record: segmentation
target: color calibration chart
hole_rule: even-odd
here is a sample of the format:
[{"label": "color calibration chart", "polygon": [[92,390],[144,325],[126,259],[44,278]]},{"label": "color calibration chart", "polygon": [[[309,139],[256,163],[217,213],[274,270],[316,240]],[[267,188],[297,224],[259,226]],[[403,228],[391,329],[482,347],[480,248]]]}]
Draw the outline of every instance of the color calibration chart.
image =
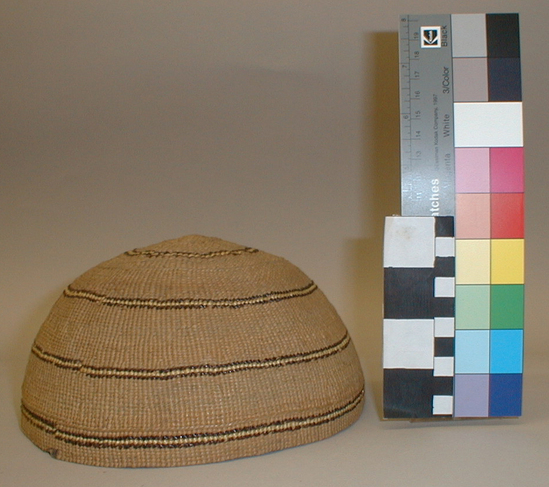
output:
[{"label": "color calibration chart", "polygon": [[391,418],[476,418],[521,416],[522,398],[524,299],[524,173],[519,23],[518,14],[403,15],[400,20],[401,156],[402,216],[386,218],[384,253],[385,292],[384,305],[384,417]]}]

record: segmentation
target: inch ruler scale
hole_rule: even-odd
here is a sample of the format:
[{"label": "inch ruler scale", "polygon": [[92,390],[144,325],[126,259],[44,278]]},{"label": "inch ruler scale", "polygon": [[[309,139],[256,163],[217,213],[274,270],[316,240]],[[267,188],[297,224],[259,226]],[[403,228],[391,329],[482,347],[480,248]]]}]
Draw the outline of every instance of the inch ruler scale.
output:
[{"label": "inch ruler scale", "polygon": [[452,64],[450,15],[429,16],[428,25],[421,21],[421,17],[407,15],[400,19],[400,52],[401,162],[401,211],[403,216],[453,216],[455,212],[454,188],[455,184],[454,165]]},{"label": "inch ruler scale", "polygon": [[522,102],[518,14],[454,14],[450,15],[404,15],[399,20],[401,167],[401,216],[388,217],[385,224],[383,357],[384,379],[384,417],[389,418],[460,418],[515,417],[521,415],[522,395],[524,306],[524,169],[522,127]]}]

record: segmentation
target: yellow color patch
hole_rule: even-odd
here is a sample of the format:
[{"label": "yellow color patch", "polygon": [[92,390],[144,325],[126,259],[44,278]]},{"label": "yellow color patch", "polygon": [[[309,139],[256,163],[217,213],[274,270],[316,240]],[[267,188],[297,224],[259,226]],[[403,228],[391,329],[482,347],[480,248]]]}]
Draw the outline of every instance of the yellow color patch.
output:
[{"label": "yellow color patch", "polygon": [[456,242],[456,284],[490,284],[490,240],[462,240],[458,239]]},{"label": "yellow color patch", "polygon": [[524,284],[524,239],[496,239],[491,241],[491,284]]}]

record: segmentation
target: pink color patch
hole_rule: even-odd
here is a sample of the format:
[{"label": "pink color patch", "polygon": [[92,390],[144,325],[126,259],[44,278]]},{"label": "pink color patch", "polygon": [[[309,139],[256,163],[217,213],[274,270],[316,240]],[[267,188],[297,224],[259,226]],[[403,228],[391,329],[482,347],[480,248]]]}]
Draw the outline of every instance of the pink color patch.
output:
[{"label": "pink color patch", "polygon": [[522,147],[510,147],[508,148],[490,148],[490,155],[491,192],[495,193],[517,193],[524,192],[524,160]]},{"label": "pink color patch", "polygon": [[490,190],[490,149],[486,148],[456,148],[455,153],[456,181],[456,192],[461,193],[488,193]]},{"label": "pink color patch", "polygon": [[483,194],[456,194],[456,238],[461,239],[490,239],[490,194],[485,193]]},{"label": "pink color patch", "polygon": [[490,195],[485,192],[480,194],[456,194],[456,238],[490,238]]}]

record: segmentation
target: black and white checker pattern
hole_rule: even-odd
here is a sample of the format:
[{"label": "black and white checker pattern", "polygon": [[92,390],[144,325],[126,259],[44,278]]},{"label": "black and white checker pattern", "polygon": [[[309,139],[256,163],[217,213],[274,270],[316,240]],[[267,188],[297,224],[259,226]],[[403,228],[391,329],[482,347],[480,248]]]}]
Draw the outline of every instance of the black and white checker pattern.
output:
[{"label": "black and white checker pattern", "polygon": [[455,246],[453,217],[386,217],[384,253],[384,323],[383,327],[384,413],[385,418],[423,418],[453,416],[455,285]]}]

